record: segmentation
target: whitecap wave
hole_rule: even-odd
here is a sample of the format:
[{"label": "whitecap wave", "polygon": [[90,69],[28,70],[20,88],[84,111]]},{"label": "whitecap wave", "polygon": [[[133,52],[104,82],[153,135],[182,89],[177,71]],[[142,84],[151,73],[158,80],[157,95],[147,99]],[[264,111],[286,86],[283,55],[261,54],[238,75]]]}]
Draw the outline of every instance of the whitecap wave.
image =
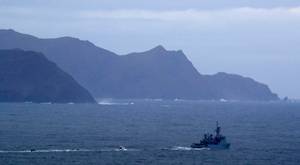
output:
[{"label": "whitecap wave", "polygon": [[97,103],[100,105],[134,105],[134,102],[111,102],[105,101],[101,101]]},{"label": "whitecap wave", "polygon": [[[121,149],[119,148],[111,148],[93,149],[38,149],[20,150],[0,150],[0,154],[9,153],[56,153],[75,152],[135,152],[142,151],[142,149],[130,148],[125,148],[125,147]],[[163,148],[160,150],[164,150],[181,151],[194,151],[209,150],[209,148],[195,148],[180,146],[173,146],[175,147],[167,148]]]},{"label": "whitecap wave", "polygon": [[52,102],[43,102],[39,104],[48,104],[46,105],[51,104],[52,104]]},{"label": "whitecap wave", "polygon": [[138,149],[131,149],[133,148],[126,149],[128,148],[120,150],[119,148],[105,148],[103,149],[39,149],[21,150],[0,150],[0,154],[3,153],[46,153],[63,152],[107,152],[122,151],[126,152],[127,151],[141,151]]},{"label": "whitecap wave", "polygon": [[132,103],[123,103],[109,102],[98,102],[99,105],[131,105],[135,104],[131,102]]},{"label": "whitecap wave", "polygon": [[57,152],[90,152],[95,151],[97,150],[81,149],[43,149],[39,150],[33,149],[29,149],[31,150],[0,150],[0,153],[36,153],[34,152],[41,153]]}]

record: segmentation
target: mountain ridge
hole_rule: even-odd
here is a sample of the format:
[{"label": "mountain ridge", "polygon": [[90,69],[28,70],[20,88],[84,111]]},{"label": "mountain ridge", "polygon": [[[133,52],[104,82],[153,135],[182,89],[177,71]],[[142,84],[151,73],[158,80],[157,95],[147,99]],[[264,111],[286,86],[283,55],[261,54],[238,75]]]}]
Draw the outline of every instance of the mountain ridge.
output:
[{"label": "mountain ridge", "polygon": [[62,103],[67,103],[71,102],[76,103],[95,103],[95,101],[88,91],[82,87],[68,74],[63,71],[54,63],[48,60],[43,54],[32,51],[24,51],[20,49],[5,49],[7,50],[0,49],[0,102],[35,102],[39,103],[43,102]]},{"label": "mountain ridge", "polygon": [[[6,41],[2,36],[0,31],[0,48],[19,48],[43,52],[48,58],[56,63],[65,71],[73,76],[79,83],[85,87],[92,93],[94,97],[121,98],[171,98],[215,100],[222,99],[245,100],[278,100],[278,96],[272,92],[266,85],[241,76],[235,76],[228,74],[202,75],[193,65],[181,50],[175,51],[166,50],[163,46],[159,45],[147,51],[130,53],[125,55],[120,55],[99,47],[89,42],[70,37],[64,38],[48,39],[30,38],[25,41],[17,38],[11,34]],[[22,32],[15,35],[22,35]]]}]

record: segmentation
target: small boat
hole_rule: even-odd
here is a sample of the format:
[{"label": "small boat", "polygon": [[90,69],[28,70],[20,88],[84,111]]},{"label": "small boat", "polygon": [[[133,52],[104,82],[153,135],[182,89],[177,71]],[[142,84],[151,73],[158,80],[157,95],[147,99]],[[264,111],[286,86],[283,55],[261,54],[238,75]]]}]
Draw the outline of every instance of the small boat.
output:
[{"label": "small boat", "polygon": [[119,146],[119,151],[127,151],[127,149],[123,146]]},{"label": "small boat", "polygon": [[226,136],[224,136],[220,134],[221,130],[221,128],[218,124],[218,122],[216,122],[216,131],[215,129],[216,135],[214,136],[211,134],[204,134],[203,140],[202,138],[200,141],[200,143],[193,143],[191,146],[191,148],[202,148],[219,149],[228,149],[230,146],[230,142],[229,144],[226,140]]}]

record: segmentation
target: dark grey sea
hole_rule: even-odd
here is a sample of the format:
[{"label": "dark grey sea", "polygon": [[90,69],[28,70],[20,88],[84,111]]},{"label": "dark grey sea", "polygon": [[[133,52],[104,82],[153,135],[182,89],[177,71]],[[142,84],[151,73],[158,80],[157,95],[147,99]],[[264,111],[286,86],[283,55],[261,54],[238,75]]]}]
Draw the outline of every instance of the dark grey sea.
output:
[{"label": "dark grey sea", "polygon": [[[88,104],[34,104],[28,103],[8,104],[4,103],[0,104],[0,165],[70,165],[79,164],[88,165],[117,164],[121,165],[150,164],[195,164],[199,165],[203,164],[254,165],[278,164],[291,165],[300,164],[300,103],[266,103],[254,102],[213,102],[191,101],[135,100],[109,100],[96,105]],[[217,120],[222,127],[222,133],[231,144],[231,148],[227,150],[211,150],[207,149],[193,150],[188,147],[194,142],[198,142],[204,133],[213,131]],[[127,147],[127,151],[118,151],[119,146]]]}]

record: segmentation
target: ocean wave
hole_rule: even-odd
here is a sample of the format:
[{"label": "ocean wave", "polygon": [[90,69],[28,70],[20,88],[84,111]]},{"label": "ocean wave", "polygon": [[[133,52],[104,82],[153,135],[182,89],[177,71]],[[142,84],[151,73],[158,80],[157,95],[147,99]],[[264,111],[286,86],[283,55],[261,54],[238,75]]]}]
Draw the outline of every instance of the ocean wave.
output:
[{"label": "ocean wave", "polygon": [[34,153],[34,152],[38,153],[42,153],[57,152],[90,152],[95,151],[97,150],[81,149],[40,149],[42,150],[35,149],[31,149],[29,150],[0,150],[0,153]]},{"label": "ocean wave", "polygon": [[52,102],[43,102],[39,104],[46,104],[47,105],[52,104]]},{"label": "ocean wave", "polygon": [[[125,148],[111,148],[93,149],[36,149],[18,150],[0,150],[0,154],[3,153],[3,154],[6,153],[56,153],[75,152],[134,152],[143,151],[143,149],[131,148],[127,148],[123,147]],[[196,151],[207,150],[211,150],[208,148],[194,148],[182,146],[173,146],[175,147],[165,148],[161,148],[157,150],[161,150],[178,151]]]},{"label": "ocean wave", "polygon": [[106,148],[102,149],[39,149],[21,150],[0,150],[0,154],[3,153],[47,153],[64,152],[110,152],[119,151],[123,152],[132,151],[140,151],[139,149],[135,149],[129,148],[130,149],[110,148]]},{"label": "ocean wave", "polygon": [[135,103],[132,102],[124,103],[110,102],[98,102],[99,105],[132,105]]},{"label": "ocean wave", "polygon": [[101,105],[132,105],[135,103],[130,100],[122,100],[107,98],[105,99],[97,99],[98,104]]}]

